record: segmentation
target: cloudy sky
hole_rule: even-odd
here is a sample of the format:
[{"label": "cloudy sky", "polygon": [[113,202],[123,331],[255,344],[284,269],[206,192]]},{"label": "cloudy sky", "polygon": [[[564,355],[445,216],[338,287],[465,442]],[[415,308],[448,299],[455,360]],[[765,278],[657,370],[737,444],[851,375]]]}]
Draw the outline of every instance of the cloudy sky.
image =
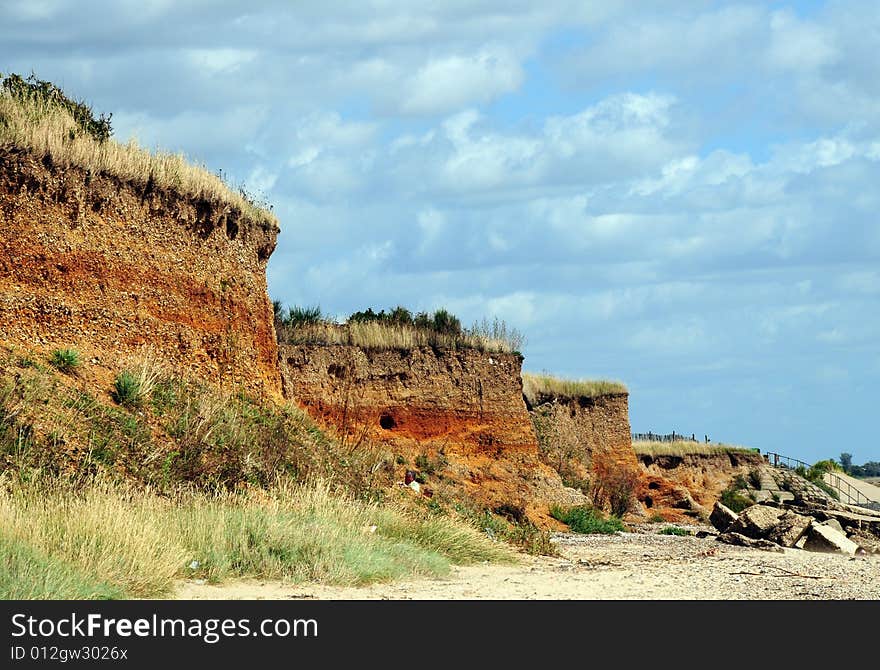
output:
[{"label": "cloudy sky", "polygon": [[619,378],[629,385],[632,430],[694,433],[813,461],[850,451],[856,463],[880,459],[876,416],[880,355],[880,4],[869,0],[780,2],[640,1],[363,0],[352,2],[117,0],[110,2],[0,1],[0,71],[34,72],[112,114],[116,138],[184,153],[272,202],[283,229],[268,271],[271,297],[341,315],[368,307],[448,308],[467,322],[496,315],[527,335],[525,370],[575,377]]}]

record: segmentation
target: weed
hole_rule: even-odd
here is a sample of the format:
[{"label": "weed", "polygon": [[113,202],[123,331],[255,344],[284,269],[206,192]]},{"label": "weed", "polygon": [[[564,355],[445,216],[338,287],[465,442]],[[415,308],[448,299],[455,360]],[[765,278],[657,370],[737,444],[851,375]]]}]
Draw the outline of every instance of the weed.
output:
[{"label": "weed", "polygon": [[658,532],[662,535],[685,536],[690,536],[691,532],[688,530],[680,527],[674,526],[667,526]]},{"label": "weed", "polygon": [[75,349],[65,348],[53,351],[50,360],[50,364],[61,372],[68,372],[73,370],[80,365],[80,353]]},{"label": "weed", "polygon": [[639,474],[635,469],[616,461],[607,453],[603,451],[593,454],[593,462],[592,466],[594,475],[591,495],[594,507],[601,509],[608,508],[613,516],[622,517],[631,509],[634,499],[634,494],[639,481]]},{"label": "weed", "polygon": [[720,498],[720,502],[733,511],[738,513],[752,505],[753,501],[749,498],[739,493],[740,487],[733,485],[722,491]]},{"label": "weed", "polygon": [[136,406],[140,404],[142,399],[142,392],[140,383],[136,376],[131,372],[127,370],[123,370],[115,378],[112,396],[117,403],[127,406]]},{"label": "weed", "polygon": [[572,532],[583,534],[612,534],[625,530],[625,526],[620,518],[613,516],[606,519],[600,512],[589,506],[576,506],[567,508],[556,505],[550,507],[550,513],[552,517],[566,524]]}]

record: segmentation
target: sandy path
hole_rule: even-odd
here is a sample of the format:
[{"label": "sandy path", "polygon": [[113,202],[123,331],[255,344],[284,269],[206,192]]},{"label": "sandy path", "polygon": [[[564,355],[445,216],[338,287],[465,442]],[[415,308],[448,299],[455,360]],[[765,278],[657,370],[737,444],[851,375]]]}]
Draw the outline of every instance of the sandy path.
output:
[{"label": "sandy path", "polygon": [[669,536],[647,533],[624,533],[613,536],[556,536],[562,558],[524,557],[518,565],[484,565],[456,567],[448,577],[381,584],[364,587],[338,587],[310,584],[293,585],[276,582],[238,581],[216,586],[183,582],[175,597],[185,599],[426,599],[577,599],[588,600],[607,599],[668,600],[691,599],[880,599],[880,556],[850,557],[793,550],[778,554],[720,544],[712,538]]}]

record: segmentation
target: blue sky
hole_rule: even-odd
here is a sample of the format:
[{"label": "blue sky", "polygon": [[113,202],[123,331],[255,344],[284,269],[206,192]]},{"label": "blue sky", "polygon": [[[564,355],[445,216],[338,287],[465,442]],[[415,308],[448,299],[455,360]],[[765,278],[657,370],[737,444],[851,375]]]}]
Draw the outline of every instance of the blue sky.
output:
[{"label": "blue sky", "polygon": [[283,228],[268,270],[271,297],[341,315],[369,307],[449,308],[466,322],[497,316],[527,334],[525,369],[575,377],[611,377],[628,383],[633,430],[694,433],[813,461],[850,451],[856,463],[880,459],[875,423],[880,354],[880,5],[873,2],[641,2],[381,1],[349,3],[130,0],[86,3],[34,0],[0,5],[0,71],[35,72],[112,115],[116,138],[183,152],[271,201]]}]

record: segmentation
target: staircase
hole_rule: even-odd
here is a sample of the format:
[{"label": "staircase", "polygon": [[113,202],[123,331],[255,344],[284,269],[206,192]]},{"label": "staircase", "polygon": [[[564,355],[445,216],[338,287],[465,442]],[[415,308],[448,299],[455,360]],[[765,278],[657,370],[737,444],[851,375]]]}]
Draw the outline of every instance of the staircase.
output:
[{"label": "staircase", "polygon": [[[827,502],[833,499],[826,490],[797,473],[798,467],[808,471],[812,466],[802,461],[772,452],[768,452],[764,455],[769,465],[780,474],[779,485],[799,497],[808,501]],[[829,472],[823,476],[823,481],[826,486],[837,494],[836,500],[844,504],[857,506],[880,511],[880,498],[875,500],[865,494],[861,488],[835,473]]]}]

